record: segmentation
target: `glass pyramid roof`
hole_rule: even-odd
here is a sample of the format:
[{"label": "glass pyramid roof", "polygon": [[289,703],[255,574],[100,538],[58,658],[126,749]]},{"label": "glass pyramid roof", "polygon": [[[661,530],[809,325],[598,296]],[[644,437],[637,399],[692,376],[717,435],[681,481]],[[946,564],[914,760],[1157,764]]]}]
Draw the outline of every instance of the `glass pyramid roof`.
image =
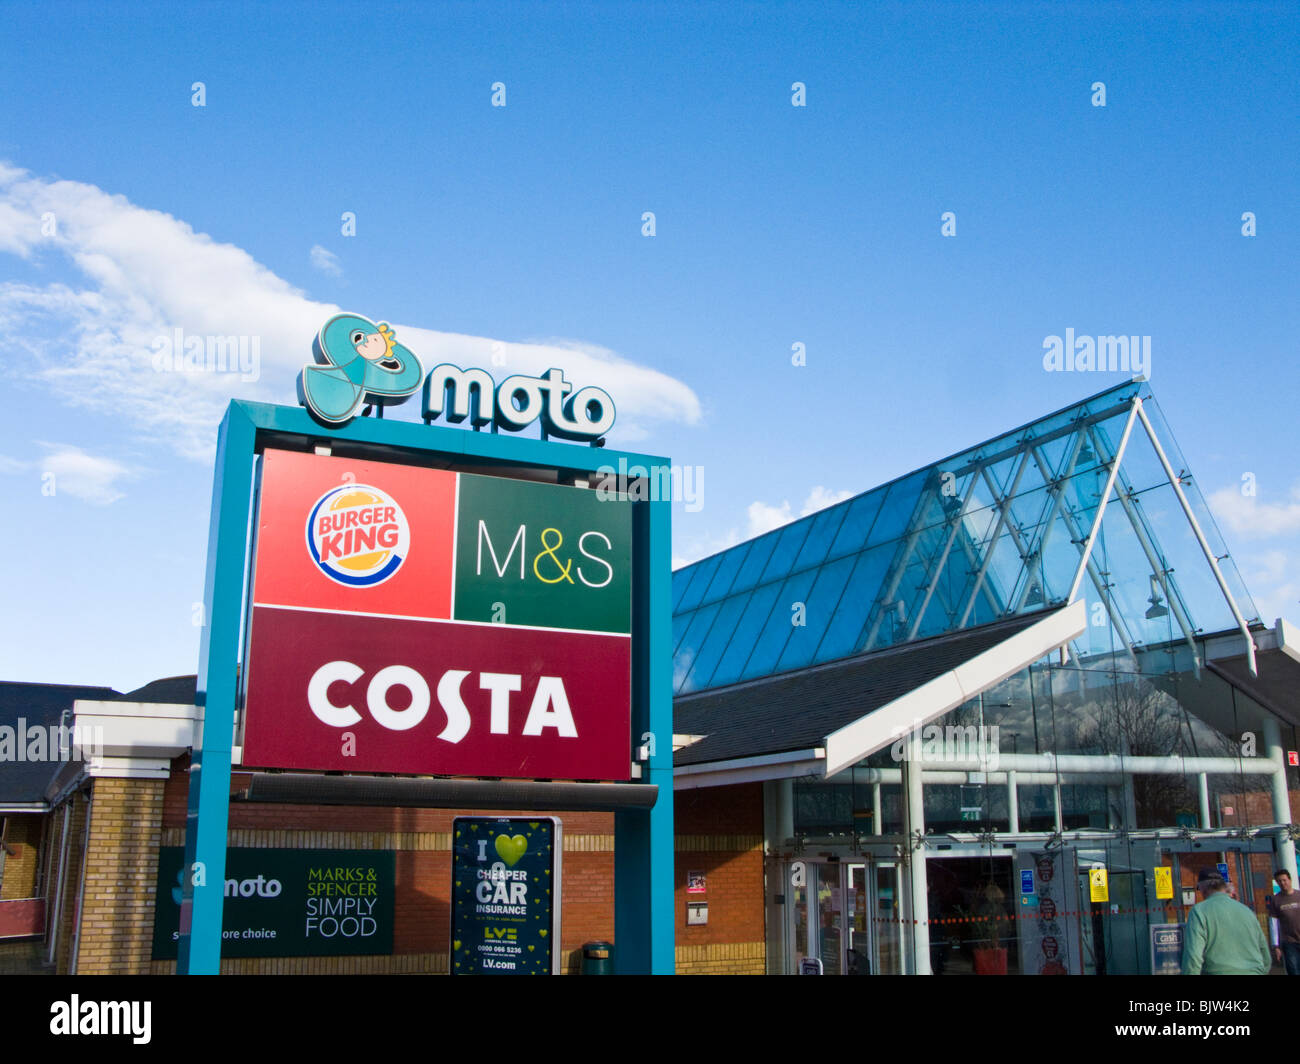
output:
[{"label": "glass pyramid roof", "polygon": [[[680,694],[768,676],[1065,604],[1135,397],[1141,401],[1239,607],[1250,625],[1258,623],[1257,612],[1145,383],[1134,380],[679,570],[673,574],[674,691]],[[1142,424],[1135,423],[1080,586],[1091,616],[1088,631],[1072,644],[1075,655],[1134,654],[1158,645],[1192,644],[1197,636],[1238,627]]]}]

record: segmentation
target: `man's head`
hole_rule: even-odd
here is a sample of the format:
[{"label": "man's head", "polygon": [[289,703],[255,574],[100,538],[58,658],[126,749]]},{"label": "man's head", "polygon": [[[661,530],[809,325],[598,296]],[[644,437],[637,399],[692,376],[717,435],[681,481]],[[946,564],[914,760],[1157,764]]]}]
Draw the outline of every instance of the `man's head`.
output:
[{"label": "man's head", "polygon": [[1292,880],[1289,871],[1285,869],[1278,869],[1274,878],[1279,888],[1282,893],[1290,893]]},{"label": "man's head", "polygon": [[1204,869],[1199,874],[1197,888],[1201,893],[1207,897],[1225,890],[1227,885],[1223,878],[1216,869]]}]

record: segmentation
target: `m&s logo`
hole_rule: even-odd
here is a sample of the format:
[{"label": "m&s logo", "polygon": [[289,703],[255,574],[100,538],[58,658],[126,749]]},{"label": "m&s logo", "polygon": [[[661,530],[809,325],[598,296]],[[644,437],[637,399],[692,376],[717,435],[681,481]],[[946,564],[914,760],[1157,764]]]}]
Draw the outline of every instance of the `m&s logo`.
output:
[{"label": "m&s logo", "polygon": [[306,527],[307,547],[313,561],[322,573],[337,583],[353,587],[368,587],[383,583],[396,573],[409,554],[410,534],[408,522],[401,508],[391,496],[375,487],[359,484],[347,484],[327,491],[311,508]]},{"label": "m&s logo", "polygon": [[549,527],[538,530],[532,560],[529,566],[529,538],[527,525],[520,524],[510,540],[509,549],[504,551],[504,560],[499,560],[497,546],[493,541],[486,522],[479,520],[478,529],[475,576],[483,576],[485,551],[491,568],[499,578],[506,578],[515,554],[518,549],[518,579],[523,580],[534,579],[544,585],[571,584],[579,583],[590,588],[603,588],[613,580],[614,570],[609,560],[612,544],[609,536],[599,530],[588,530],[575,537],[580,558],[561,552],[565,545],[564,533],[557,528]]}]

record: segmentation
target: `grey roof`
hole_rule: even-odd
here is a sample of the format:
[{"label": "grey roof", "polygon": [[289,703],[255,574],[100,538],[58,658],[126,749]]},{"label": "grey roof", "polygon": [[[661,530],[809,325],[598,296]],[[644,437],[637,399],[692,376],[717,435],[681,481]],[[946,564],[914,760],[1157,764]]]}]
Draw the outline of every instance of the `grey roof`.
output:
[{"label": "grey roof", "polygon": [[824,745],[827,736],[1037,623],[1054,611],[1046,611],[895,647],[796,672],[677,697],[674,701],[674,733],[706,737],[675,752],[674,765],[682,766],[802,750]]},{"label": "grey roof", "polygon": [[[29,736],[33,729],[59,725],[62,712],[71,709],[75,700],[114,700],[120,697],[112,688],[102,687],[0,681],[0,726],[14,729],[15,742],[19,741],[19,721]],[[50,760],[32,762],[25,759],[26,747],[24,743],[24,760],[7,760],[0,762],[0,803],[43,802],[46,786],[58,765]]]}]

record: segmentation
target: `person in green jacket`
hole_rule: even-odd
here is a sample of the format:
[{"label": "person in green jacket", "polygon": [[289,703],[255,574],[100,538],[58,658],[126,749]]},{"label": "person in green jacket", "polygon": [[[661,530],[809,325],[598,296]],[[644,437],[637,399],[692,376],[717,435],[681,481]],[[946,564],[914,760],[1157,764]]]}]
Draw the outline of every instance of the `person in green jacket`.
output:
[{"label": "person in green jacket", "polygon": [[1203,869],[1196,885],[1205,898],[1191,909],[1186,927],[1182,969],[1184,975],[1267,974],[1272,963],[1266,939],[1254,913],[1229,895],[1225,881],[1216,869]]}]

